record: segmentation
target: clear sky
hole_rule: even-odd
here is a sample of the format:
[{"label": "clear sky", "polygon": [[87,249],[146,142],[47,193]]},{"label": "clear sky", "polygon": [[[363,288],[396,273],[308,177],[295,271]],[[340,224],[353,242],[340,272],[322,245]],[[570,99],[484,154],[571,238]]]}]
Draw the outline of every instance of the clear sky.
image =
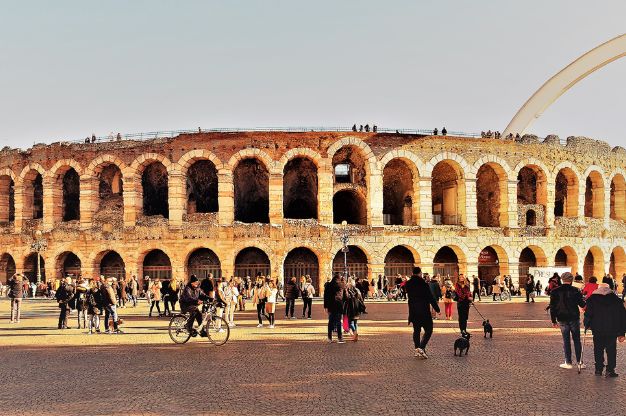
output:
[{"label": "clear sky", "polygon": [[[16,1],[0,0],[0,145],[27,147],[36,142],[48,142],[118,132],[127,133],[205,127],[302,126],[346,126],[367,122],[394,128],[442,128],[465,131],[503,130],[517,110],[543,82],[586,51],[626,31],[626,1],[551,0],[395,1],[256,0],[204,1]],[[626,57],[592,74],[559,99],[531,129],[535,134],[584,135],[626,146]]]}]

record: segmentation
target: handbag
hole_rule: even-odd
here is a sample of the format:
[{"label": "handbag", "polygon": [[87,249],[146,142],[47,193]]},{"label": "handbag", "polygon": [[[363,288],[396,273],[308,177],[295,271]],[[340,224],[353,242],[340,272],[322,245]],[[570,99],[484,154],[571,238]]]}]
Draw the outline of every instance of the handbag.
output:
[{"label": "handbag", "polygon": [[343,330],[346,332],[350,331],[349,330],[349,324],[348,317],[347,315],[343,315]]}]

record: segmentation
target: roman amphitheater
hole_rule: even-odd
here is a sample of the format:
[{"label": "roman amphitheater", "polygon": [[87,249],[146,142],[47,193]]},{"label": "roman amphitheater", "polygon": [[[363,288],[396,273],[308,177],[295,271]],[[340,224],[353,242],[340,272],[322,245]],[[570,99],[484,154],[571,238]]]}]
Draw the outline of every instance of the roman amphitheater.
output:
[{"label": "roman amphitheater", "polygon": [[498,274],[512,274],[514,282],[532,266],[568,266],[586,276],[626,273],[626,196],[625,149],[580,136],[564,140],[552,135],[542,139],[529,134],[514,140],[411,134],[343,132],[238,132],[181,133],[171,137],[146,140],[127,139],[41,145],[25,150],[4,148],[0,153],[0,267],[2,282],[16,271],[36,279],[37,255],[32,242],[45,240],[47,247],[40,256],[42,278],[49,280],[68,274],[126,276],[186,277],[190,274],[240,276],[262,273],[277,276],[311,274],[319,286],[334,270],[343,271],[342,233],[349,234],[348,262],[351,272],[361,276],[408,274],[414,264],[427,271],[453,275],[464,273],[487,279]]}]

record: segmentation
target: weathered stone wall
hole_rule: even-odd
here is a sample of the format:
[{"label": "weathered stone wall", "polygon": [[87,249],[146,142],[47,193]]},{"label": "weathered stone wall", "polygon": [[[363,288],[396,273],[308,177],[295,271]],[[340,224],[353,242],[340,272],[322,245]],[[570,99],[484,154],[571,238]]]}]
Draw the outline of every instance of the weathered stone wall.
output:
[{"label": "weathered stone wall", "polygon": [[[461,273],[478,274],[478,256],[485,247],[492,246],[499,255],[500,273],[517,277],[520,252],[528,246],[534,251],[538,265],[553,265],[556,252],[563,247],[576,254],[574,268],[582,272],[584,259],[590,249],[602,257],[597,273],[609,271],[612,252],[616,274],[626,273],[623,255],[625,226],[610,216],[611,182],[616,175],[624,175],[625,151],[587,138],[568,138],[565,147],[553,135],[544,142],[534,136],[518,140],[472,139],[455,137],[323,132],[297,133],[201,133],[148,141],[126,141],[96,144],[65,144],[39,145],[27,150],[0,150],[0,183],[14,182],[15,219],[0,226],[0,253],[12,256],[18,271],[24,269],[35,229],[41,230],[49,246],[44,255],[47,278],[61,275],[60,259],[69,251],[79,256],[83,275],[97,275],[103,255],[113,250],[122,256],[127,273],[143,274],[144,257],[153,249],[163,250],[170,259],[174,275],[186,276],[189,257],[198,248],[210,248],[219,259],[223,275],[233,275],[236,255],[246,247],[258,247],[269,256],[272,275],[283,275],[283,262],[291,250],[306,246],[319,258],[320,282],[331,273],[333,260],[341,247],[338,225],[333,225],[333,194],[342,188],[334,185],[332,164],[351,160],[356,170],[354,189],[365,196],[367,225],[349,227],[351,244],[360,247],[367,257],[370,277],[384,272],[384,260],[388,252],[399,244],[408,248],[425,271],[432,270],[435,255],[441,247],[450,246],[458,257]],[[317,219],[287,220],[283,216],[284,169],[287,163],[297,157],[309,158],[317,168]],[[412,171],[412,199],[411,226],[384,225],[384,167],[400,158]],[[432,188],[433,168],[443,160],[461,171],[456,180],[460,225],[433,225]],[[217,213],[198,214],[188,211],[187,170],[198,160],[211,160],[217,171]],[[525,165],[543,173],[545,199],[537,198],[545,216],[540,227],[525,227],[519,216],[525,210],[517,204],[517,176]],[[476,181],[479,168],[488,163],[501,173],[500,227],[478,227],[477,195],[482,195]],[[253,184],[268,187],[269,221],[266,225],[234,222],[236,188]],[[167,170],[167,202],[168,218],[143,216],[142,173],[156,161]],[[575,173],[579,191],[578,211],[570,218],[554,221],[555,177],[565,167]],[[80,221],[63,222],[55,205],[63,183],[57,176],[72,167],[80,177]],[[604,182],[604,212],[602,218],[584,218],[585,181],[591,172],[597,172]],[[43,220],[33,220],[25,214],[27,182],[33,171],[43,176]],[[108,165],[116,165],[122,173],[122,193],[101,206],[99,174]],[[241,160],[255,158],[267,171],[268,178],[249,171],[235,187],[235,170]],[[10,210],[3,194],[0,213]]]}]

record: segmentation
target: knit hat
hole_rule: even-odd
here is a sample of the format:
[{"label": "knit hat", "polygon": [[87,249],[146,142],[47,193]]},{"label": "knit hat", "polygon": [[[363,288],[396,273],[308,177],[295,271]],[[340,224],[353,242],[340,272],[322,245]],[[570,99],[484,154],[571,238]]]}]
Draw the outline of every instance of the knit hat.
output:
[{"label": "knit hat", "polygon": [[200,280],[194,275],[193,274],[190,278],[189,282],[192,283],[197,282]]}]

